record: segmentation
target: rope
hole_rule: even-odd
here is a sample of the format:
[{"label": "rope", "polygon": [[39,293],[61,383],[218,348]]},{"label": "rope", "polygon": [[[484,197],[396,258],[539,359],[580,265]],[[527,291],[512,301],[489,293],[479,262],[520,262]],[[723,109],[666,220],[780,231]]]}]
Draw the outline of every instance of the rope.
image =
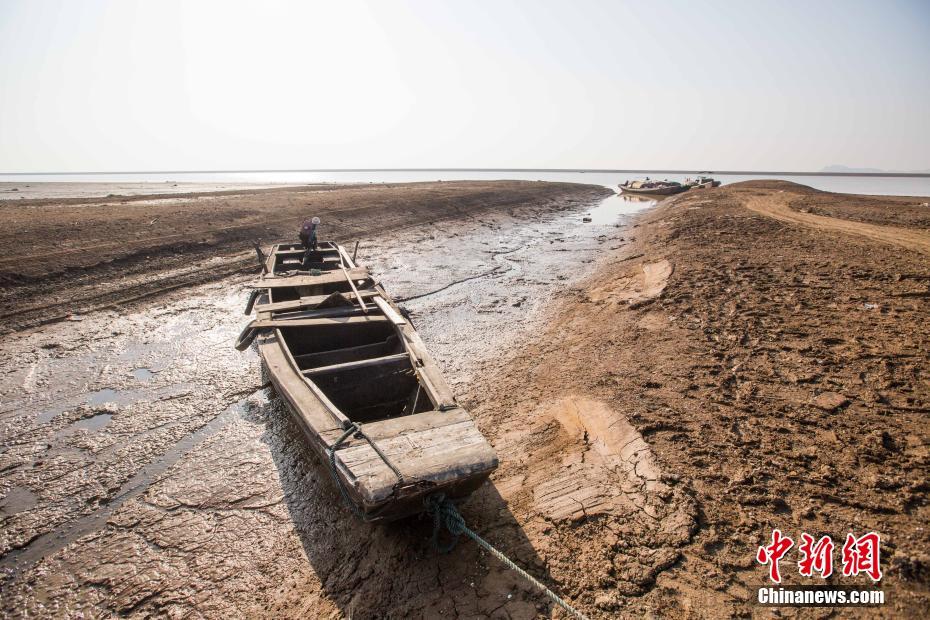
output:
[{"label": "rope", "polygon": [[359,427],[355,424],[351,424],[327,451],[329,459],[331,473],[339,489],[343,499],[356,516],[364,520],[365,518],[364,514],[351,499],[338,472],[335,460],[335,455],[336,451],[346,439],[356,432],[360,432]]},{"label": "rope", "polygon": [[[464,534],[473,540],[484,549],[529,582],[570,615],[581,620],[589,620],[584,614],[577,610],[538,580],[533,577],[469,528],[453,503],[441,493],[437,493],[425,498],[426,513],[433,517],[434,525],[432,540],[434,545],[440,553],[447,553],[454,548],[460,535]],[[452,541],[445,546],[439,545],[439,533],[443,524],[452,535]]]},{"label": "rope", "polygon": [[336,482],[344,501],[358,518],[367,521],[376,516],[377,512],[369,517],[353,502],[343,481],[338,472],[336,464],[336,452],[345,440],[354,435],[367,441],[376,453],[398,478],[398,484],[403,484],[406,480],[402,473],[388,458],[374,441],[363,432],[360,425],[356,423],[351,423],[344,432],[332,445],[327,451],[331,474]]}]

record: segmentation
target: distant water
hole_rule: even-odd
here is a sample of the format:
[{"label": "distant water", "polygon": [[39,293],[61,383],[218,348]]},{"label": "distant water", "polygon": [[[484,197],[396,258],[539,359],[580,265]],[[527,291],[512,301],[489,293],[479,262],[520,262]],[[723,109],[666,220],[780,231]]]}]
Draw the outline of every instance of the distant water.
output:
[{"label": "distant water", "polygon": [[[264,186],[281,184],[290,185],[320,183],[393,183],[430,181],[522,179],[527,180],[559,181],[598,184],[614,189],[626,179],[648,176],[652,178],[683,181],[687,175],[658,171],[635,171],[627,173],[529,171],[492,170],[488,171],[460,170],[427,171],[413,170],[366,170],[360,171],[243,172],[153,173],[62,175],[30,175],[0,174],[0,197],[9,199],[13,183],[23,186],[41,183],[83,183],[120,185],[118,194],[146,194],[164,192],[176,192],[186,187],[187,191],[203,191],[210,185],[217,189],[226,189],[241,185]],[[807,185],[821,190],[844,193],[888,195],[930,196],[930,177],[872,177],[850,176],[735,175],[712,174],[724,184],[755,179],[780,179]]]}]

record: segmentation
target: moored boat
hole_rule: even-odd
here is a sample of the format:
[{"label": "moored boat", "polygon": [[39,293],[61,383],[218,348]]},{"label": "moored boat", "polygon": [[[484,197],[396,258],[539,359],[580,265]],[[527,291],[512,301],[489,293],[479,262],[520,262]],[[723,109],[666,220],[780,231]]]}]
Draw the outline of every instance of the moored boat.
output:
[{"label": "moored boat", "polygon": [[367,270],[358,266],[341,245],[324,243],[308,255],[299,244],[275,244],[266,258],[259,251],[264,273],[253,286],[247,313],[254,308],[256,317],[241,334],[235,346],[242,351],[254,341],[275,387],[316,452],[324,459],[345,499],[359,516],[369,521],[392,520],[424,511],[424,498],[439,491],[450,499],[464,498],[480,486],[498,464],[497,456],[470,416],[458,403],[409,319]]},{"label": "moored boat", "polygon": [[720,186],[721,182],[705,176],[699,176],[694,179],[688,179],[685,184],[691,188],[696,189],[708,189]]},{"label": "moored boat", "polygon": [[625,193],[648,195],[671,195],[686,191],[689,187],[676,182],[650,180],[648,179],[642,180],[627,181],[623,184],[619,185],[620,190]]}]

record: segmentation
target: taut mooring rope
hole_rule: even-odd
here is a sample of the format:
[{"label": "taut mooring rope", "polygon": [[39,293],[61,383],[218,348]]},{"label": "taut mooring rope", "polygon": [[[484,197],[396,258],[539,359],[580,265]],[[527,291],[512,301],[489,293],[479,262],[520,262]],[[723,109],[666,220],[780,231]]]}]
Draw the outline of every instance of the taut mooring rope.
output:
[{"label": "taut mooring rope", "polygon": [[[473,540],[480,546],[528,581],[569,614],[582,620],[589,620],[586,616],[576,609],[539,581],[525,571],[469,528],[453,503],[440,492],[427,497],[425,501],[427,514],[431,515],[434,521],[433,542],[437,549],[442,553],[447,553],[454,547],[460,535],[464,534]],[[438,539],[442,524],[452,534],[453,539],[448,545],[440,546]]]}]

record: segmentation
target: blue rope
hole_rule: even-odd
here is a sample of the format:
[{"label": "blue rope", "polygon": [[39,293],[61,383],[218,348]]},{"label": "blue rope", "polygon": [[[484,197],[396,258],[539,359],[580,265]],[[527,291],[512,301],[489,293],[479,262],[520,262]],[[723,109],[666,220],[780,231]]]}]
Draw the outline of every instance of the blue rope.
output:
[{"label": "blue rope", "polygon": [[[447,553],[454,548],[460,535],[464,534],[473,540],[480,546],[520,575],[543,593],[557,605],[574,617],[583,620],[588,620],[587,616],[576,609],[539,581],[530,575],[501,552],[495,548],[469,528],[453,503],[440,492],[429,496],[425,500],[426,512],[433,517],[434,527],[432,539],[434,545],[440,553]],[[452,536],[452,541],[445,545],[439,545],[439,533],[443,524]]]}]

